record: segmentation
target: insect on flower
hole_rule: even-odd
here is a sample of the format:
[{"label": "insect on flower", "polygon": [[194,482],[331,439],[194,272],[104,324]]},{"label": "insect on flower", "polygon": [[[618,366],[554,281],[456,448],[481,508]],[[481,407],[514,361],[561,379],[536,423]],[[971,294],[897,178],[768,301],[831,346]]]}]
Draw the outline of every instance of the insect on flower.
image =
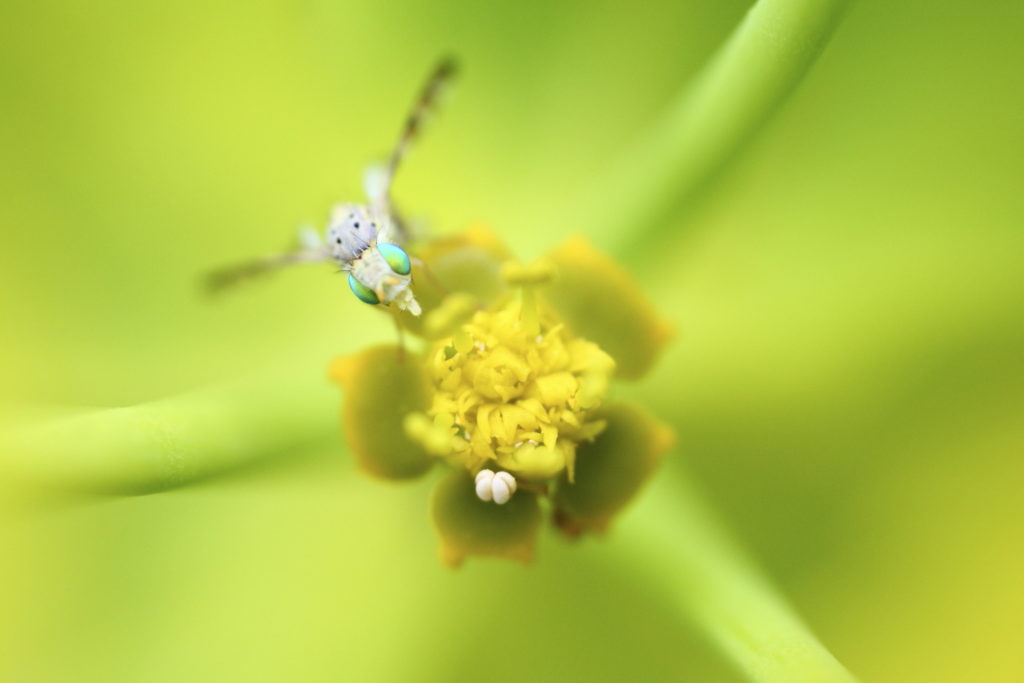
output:
[{"label": "insect on flower", "polygon": [[[333,360],[328,374],[342,389],[341,426],[352,456],[363,471],[381,479],[404,480],[422,476],[438,464],[451,471],[435,484],[430,514],[441,540],[441,561],[455,567],[469,556],[493,556],[529,562],[544,518],[567,537],[604,532],[644,486],[674,442],[674,430],[640,407],[615,398],[612,382],[645,375],[672,336],[672,329],[622,267],[580,238],[572,238],[532,263],[519,263],[484,229],[474,227],[455,237],[428,243],[418,253],[434,276],[420,284],[424,346],[403,352],[401,345],[381,344]],[[432,292],[435,283],[458,282],[453,275],[462,275],[463,289],[453,289],[439,302]],[[485,285],[497,284],[487,295]]]},{"label": "insect on flower", "polygon": [[349,287],[357,298],[367,304],[391,306],[417,316],[421,314],[421,308],[412,291],[412,260],[401,245],[407,241],[407,229],[392,203],[390,192],[393,179],[406,152],[417,137],[426,116],[433,108],[439,95],[456,71],[455,61],[446,58],[433,71],[407,119],[403,130],[386,166],[370,168],[366,176],[367,202],[363,204],[347,203],[336,205],[332,210],[324,238],[310,228],[301,234],[302,246],[290,252],[269,256],[214,272],[208,277],[208,286],[216,292],[242,280],[290,265],[303,263],[334,262],[347,274]]}]

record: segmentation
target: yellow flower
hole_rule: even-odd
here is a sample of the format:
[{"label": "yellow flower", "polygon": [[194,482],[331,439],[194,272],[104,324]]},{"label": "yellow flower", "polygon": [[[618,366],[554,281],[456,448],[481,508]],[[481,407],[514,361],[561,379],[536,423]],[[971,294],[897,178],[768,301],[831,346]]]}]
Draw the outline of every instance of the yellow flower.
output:
[{"label": "yellow flower", "polygon": [[632,378],[649,368],[671,332],[623,270],[578,238],[528,267],[508,260],[506,251],[485,231],[477,229],[419,252],[428,269],[415,280],[425,312],[414,331],[429,340],[423,354],[379,347],[335,362],[331,373],[348,395],[342,416],[349,443],[365,471],[387,478],[417,476],[433,461],[445,462],[456,470],[436,488],[432,513],[442,541],[442,559],[455,566],[467,555],[496,555],[528,562],[542,514],[539,499],[549,498],[554,525],[570,536],[589,530],[602,532],[616,513],[630,501],[672,442],[671,430],[636,408],[608,403],[612,379],[624,365]]}]

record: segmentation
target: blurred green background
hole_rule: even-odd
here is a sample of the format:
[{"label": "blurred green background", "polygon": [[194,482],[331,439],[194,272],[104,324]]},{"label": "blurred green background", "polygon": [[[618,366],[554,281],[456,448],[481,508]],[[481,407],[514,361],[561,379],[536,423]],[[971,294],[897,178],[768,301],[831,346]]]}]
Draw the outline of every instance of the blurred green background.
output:
[{"label": "blurred green background", "polygon": [[[1018,2],[888,2],[861,0],[794,97],[697,206],[687,208],[630,267],[681,334],[651,377],[624,390],[678,427],[681,458],[726,522],[832,652],[864,681],[1024,680],[1024,418],[1024,90],[1024,5]],[[404,209],[444,233],[484,220],[529,258],[589,226],[554,220],[663,108],[741,19],[749,2],[702,0],[684,3],[477,3],[456,0],[428,3],[8,3],[0,11],[0,311],[0,400],[17,404],[126,405],[188,390],[269,365],[322,376],[331,357],[392,336],[389,320],[357,302],[330,268],[296,269],[212,303],[199,296],[197,276],[210,267],[283,247],[302,223],[322,225],[332,202],[360,197],[362,168],[388,151],[418,84],[440,54],[455,52],[465,71],[452,97],[400,174],[395,192]],[[736,680],[736,674],[650,590],[608,561],[616,545],[544,538],[533,568],[477,561],[454,573],[441,569],[425,509],[430,483],[386,485],[355,473],[338,435],[329,442],[186,489],[136,498],[68,502],[10,515],[0,530],[0,679],[14,681],[347,680]],[[324,380],[323,411],[334,413],[339,398]]]}]

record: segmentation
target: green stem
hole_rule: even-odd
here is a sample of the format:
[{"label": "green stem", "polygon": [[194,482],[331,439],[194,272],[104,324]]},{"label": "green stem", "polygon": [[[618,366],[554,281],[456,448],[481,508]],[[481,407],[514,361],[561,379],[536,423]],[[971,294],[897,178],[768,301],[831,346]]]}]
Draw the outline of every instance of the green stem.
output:
[{"label": "green stem", "polygon": [[608,175],[593,185],[572,220],[615,253],[641,249],[672,227],[665,219],[669,212],[688,207],[747,142],[764,125],[805,76],[832,35],[850,0],[759,0],[705,68],[688,84],[661,118],[636,143],[618,163],[611,165]]},{"label": "green stem", "polygon": [[130,407],[91,410],[6,428],[0,434],[0,475],[7,483],[20,482],[57,490],[103,494],[140,494],[176,487],[232,469],[250,465],[270,455],[336,436],[338,429],[337,392],[331,390],[324,375],[297,372],[278,377],[261,377]]},{"label": "green stem", "polygon": [[609,553],[628,565],[630,576],[643,580],[697,629],[706,635],[750,680],[762,682],[850,682],[856,680],[816,638],[755,565],[735,545],[689,481],[678,472],[663,472],[616,530]]}]

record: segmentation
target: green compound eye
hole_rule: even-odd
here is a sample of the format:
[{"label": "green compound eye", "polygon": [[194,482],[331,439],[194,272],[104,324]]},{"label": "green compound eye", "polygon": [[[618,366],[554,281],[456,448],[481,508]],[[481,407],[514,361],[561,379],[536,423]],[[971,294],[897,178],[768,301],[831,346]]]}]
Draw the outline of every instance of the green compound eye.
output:
[{"label": "green compound eye", "polygon": [[394,244],[386,243],[381,243],[376,245],[378,250],[388,264],[392,271],[400,275],[408,275],[411,271],[411,263],[408,254],[400,247]]},{"label": "green compound eye", "polygon": [[348,277],[348,282],[351,290],[358,299],[368,304],[375,305],[381,303],[375,292],[360,282],[350,273]]}]

